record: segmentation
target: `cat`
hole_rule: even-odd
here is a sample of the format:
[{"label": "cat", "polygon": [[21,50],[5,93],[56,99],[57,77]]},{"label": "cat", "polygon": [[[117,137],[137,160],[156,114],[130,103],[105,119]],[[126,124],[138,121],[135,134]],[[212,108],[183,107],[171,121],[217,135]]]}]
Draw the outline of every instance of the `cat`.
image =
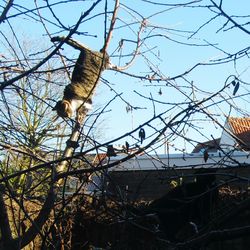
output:
[{"label": "cat", "polygon": [[92,98],[95,89],[97,85],[102,72],[107,69],[112,67],[110,62],[107,53],[97,52],[99,51],[93,51],[83,46],[74,68],[72,76],[71,83],[66,86],[64,90],[64,94],[63,99],[57,102],[53,110],[57,111],[58,116],[65,118],[71,118],[75,114],[78,120],[80,116],[85,116],[88,111],[92,109]]}]

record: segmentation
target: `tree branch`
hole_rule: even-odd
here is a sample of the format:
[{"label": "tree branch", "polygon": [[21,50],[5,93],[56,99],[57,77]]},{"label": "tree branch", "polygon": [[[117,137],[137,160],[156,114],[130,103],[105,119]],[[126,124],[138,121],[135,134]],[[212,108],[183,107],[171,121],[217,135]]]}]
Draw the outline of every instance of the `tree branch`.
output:
[{"label": "tree branch", "polygon": [[8,215],[4,200],[3,196],[3,192],[4,186],[2,185],[0,185],[0,222],[1,238],[1,242],[0,247],[1,249],[1,244],[3,245],[4,249],[11,249],[11,246],[10,246],[12,239],[11,230],[9,222]]},{"label": "tree branch", "polygon": [[246,29],[241,25],[239,24],[235,21],[227,14],[224,12],[221,6],[222,5],[221,2],[219,6],[212,0],[210,0],[216,8],[220,11],[221,15],[222,15],[235,25],[235,27],[236,27],[243,31],[249,35],[250,35],[250,31]]},{"label": "tree branch", "polygon": [[105,53],[108,47],[111,40],[114,27],[116,20],[118,10],[119,6],[119,0],[116,0],[114,9],[111,21],[109,30],[108,35],[106,39],[105,44],[102,50],[103,50],[104,54]]},{"label": "tree branch", "polygon": [[[0,83],[0,90],[2,90],[8,86],[19,80],[28,75],[36,70],[48,61],[52,56],[56,54],[59,49],[61,48],[64,43],[64,41],[61,41],[58,45],[49,55],[39,62],[39,63],[29,70],[7,81],[1,82]],[[74,28],[70,31],[65,40],[69,39],[76,31],[84,18],[89,15],[89,14],[94,8],[101,0],[99,0],[92,4],[92,5],[79,19]]]},{"label": "tree branch", "polygon": [[9,0],[0,17],[0,24],[5,20],[8,12],[13,4],[14,0]]},{"label": "tree branch", "polygon": [[226,229],[222,230],[211,231],[206,234],[200,236],[189,241],[183,243],[179,243],[176,245],[177,249],[188,249],[195,246],[203,246],[207,245],[213,241],[218,241],[229,240],[237,238],[244,236],[248,236],[250,232],[250,226],[245,226],[243,227],[238,227],[230,229]]}]

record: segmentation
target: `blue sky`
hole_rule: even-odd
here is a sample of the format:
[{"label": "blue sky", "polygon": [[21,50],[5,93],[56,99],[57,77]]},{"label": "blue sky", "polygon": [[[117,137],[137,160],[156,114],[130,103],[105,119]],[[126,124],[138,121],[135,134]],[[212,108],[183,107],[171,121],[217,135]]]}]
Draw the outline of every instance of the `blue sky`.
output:
[{"label": "blue sky", "polygon": [[[141,21],[140,16],[130,10],[132,9],[143,15],[147,21],[147,27],[142,34],[143,38],[150,34],[162,34],[166,37],[157,37],[148,39],[142,50],[153,50],[145,54],[145,57],[139,56],[133,65],[125,72],[141,75],[150,74],[148,64],[152,63],[165,77],[172,77],[180,74],[191,68],[197,63],[207,63],[222,56],[222,51],[208,46],[188,46],[170,41],[175,40],[185,43],[204,45],[212,43],[226,51],[234,53],[243,48],[249,46],[249,35],[236,29],[230,29],[226,32],[216,32],[225,22],[224,18],[220,17],[203,28],[192,38],[188,39],[191,33],[178,31],[194,31],[214,15],[208,9],[198,8],[172,8],[168,6],[159,6],[141,1],[121,1],[122,5],[118,13],[118,18],[108,52],[112,54],[121,39],[135,39],[139,26],[138,22],[128,27],[123,24]],[[121,94],[122,100],[118,96],[107,108],[107,113],[100,118],[104,123],[103,140],[109,140],[126,133],[142,124],[154,115],[169,109],[165,117],[167,121],[186,106],[182,105],[158,104],[139,96],[135,91],[146,97],[152,97],[163,103],[187,102],[187,98],[179,92],[178,88],[182,89],[186,95],[191,95],[190,86],[184,79],[178,79],[173,83],[177,88],[169,87],[164,83],[154,84],[134,78],[129,77],[121,73],[113,71],[107,71],[102,75],[108,84],[101,83],[94,98],[95,109],[97,109],[107,104],[117,93]],[[249,58],[245,58],[238,61],[236,66],[232,63],[220,65],[198,67],[185,78],[201,90],[195,92],[195,98],[199,101],[223,87],[228,76],[235,74],[247,82],[250,74],[249,68]],[[82,23],[79,29],[80,32],[87,32],[89,36],[83,35],[75,35],[74,38],[94,49],[98,50],[103,46],[104,36],[104,17],[103,12],[106,1],[102,1],[89,17],[96,16]],[[34,49],[36,51],[40,41],[47,46],[51,45],[49,39],[40,23],[29,16],[21,16],[9,20],[19,36],[23,35],[38,41]],[[70,27],[75,24],[79,17],[88,7],[92,5],[93,1],[74,1],[59,5],[53,5],[53,9],[65,27]],[[193,121],[197,126],[195,130],[191,128],[187,128],[184,134],[199,141],[210,139],[212,134],[215,138],[220,136],[222,130],[205,116],[200,114],[192,117]],[[222,7],[230,14],[239,15],[249,15],[250,2],[246,0],[239,1],[227,0]],[[39,11],[45,19],[46,27],[52,35],[67,35],[67,32],[61,32],[62,30],[52,23],[58,22],[46,8]],[[208,109],[222,125],[230,108],[229,104],[221,103]],[[172,150],[174,153],[176,148],[190,152],[193,146],[183,139],[177,137],[170,141],[175,146]],[[244,108],[248,112],[249,95],[243,99],[236,100],[238,108]],[[134,51],[134,43],[125,43],[122,51],[124,55]],[[65,46],[64,53],[73,57],[77,57],[77,52]],[[110,57],[114,64],[125,63],[128,57],[121,59],[117,57]],[[141,109],[126,113],[126,103]],[[130,137],[126,137],[116,144],[124,144],[125,140],[132,144],[137,141]],[[246,84],[240,88],[238,94],[248,93],[249,88]],[[237,116],[244,115],[238,110],[232,110],[232,115]],[[112,10],[114,1],[108,1],[108,9]],[[160,121],[156,121],[152,126],[162,128]],[[211,1],[202,1],[202,5],[211,4]],[[6,22],[3,27],[3,31],[9,29]],[[164,153],[164,146],[156,151]],[[27,4],[27,1],[23,0],[17,4]],[[229,97],[232,92],[232,88],[227,90]],[[45,5],[44,1],[38,1],[39,5]],[[147,127],[149,135],[153,130]],[[59,1],[49,1],[54,4]],[[158,95],[161,88],[162,95]],[[179,3],[184,1],[173,1]]]}]

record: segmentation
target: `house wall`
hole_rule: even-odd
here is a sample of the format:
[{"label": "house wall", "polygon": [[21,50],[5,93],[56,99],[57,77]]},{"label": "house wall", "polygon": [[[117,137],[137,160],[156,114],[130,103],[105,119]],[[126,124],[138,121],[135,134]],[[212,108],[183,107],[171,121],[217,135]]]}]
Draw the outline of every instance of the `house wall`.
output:
[{"label": "house wall", "polygon": [[[116,171],[111,171],[106,179],[107,183],[107,191],[109,195],[114,196],[120,200],[135,201],[142,200],[149,201],[160,198],[170,190],[173,186],[170,181],[175,181],[176,184],[186,183],[195,181],[195,172],[197,172],[197,169],[183,168],[184,169],[160,170],[138,170]],[[216,169],[216,179],[218,184],[221,184],[229,182],[230,186],[234,186],[241,190],[246,190],[250,184],[248,180],[250,176],[250,166],[246,167],[236,168],[222,168]],[[238,180],[236,176],[240,178]],[[232,182],[231,180],[235,180]]]},{"label": "house wall", "polygon": [[174,168],[176,169],[181,168],[202,168],[200,167],[209,168],[228,167],[239,166],[239,164],[250,164],[250,158],[248,153],[240,152],[236,152],[229,155],[225,155],[221,153],[209,153],[209,156],[207,160],[204,159],[203,153],[181,154],[175,154],[152,156],[144,155],[133,158],[124,162],[121,162],[124,156],[120,156],[112,157],[109,162],[112,163],[117,163],[117,165],[109,170],[110,171],[140,170],[168,170]]},{"label": "house wall", "polygon": [[158,198],[163,194],[165,194],[170,188],[169,175],[169,171],[163,171],[165,170],[157,171],[148,170],[140,171],[121,171],[109,172],[109,177],[107,181],[107,189],[109,194],[116,196],[118,199],[131,201],[142,200],[148,201],[153,199]]},{"label": "house wall", "polygon": [[231,128],[227,122],[226,121],[224,128],[225,128],[222,132],[220,143],[220,147],[224,150],[226,151],[230,151],[230,150],[234,149],[234,146],[236,142],[235,141],[235,140],[226,130],[232,131]]},{"label": "house wall", "polygon": [[[109,169],[108,176],[106,180],[108,185],[107,189],[109,193],[116,196],[120,196],[121,199],[136,200],[140,199],[145,200],[151,200],[156,199],[168,192],[171,187],[171,181],[174,177],[177,184],[194,181],[194,173],[202,168],[213,169],[217,169],[217,179],[221,182],[229,178],[233,178],[239,174],[247,179],[242,181],[248,185],[248,179],[250,176],[250,159],[249,154],[242,152],[237,152],[230,155],[223,155],[219,153],[209,153],[209,157],[205,163],[203,154],[198,153],[181,155],[182,154],[167,155],[149,156],[143,155],[121,163],[119,163],[123,156],[112,157],[109,163],[118,163],[116,167]],[[240,180],[239,183],[243,183]]]}]

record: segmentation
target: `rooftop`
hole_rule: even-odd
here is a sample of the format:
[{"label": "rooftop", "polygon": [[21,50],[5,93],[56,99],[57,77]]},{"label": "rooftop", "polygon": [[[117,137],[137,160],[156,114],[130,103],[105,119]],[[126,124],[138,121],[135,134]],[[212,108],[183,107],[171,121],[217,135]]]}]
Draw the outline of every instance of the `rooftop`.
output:
[{"label": "rooftop", "polygon": [[250,117],[240,118],[229,117],[228,119],[228,123],[234,135],[239,139],[237,140],[242,149],[249,151],[250,149]]}]

